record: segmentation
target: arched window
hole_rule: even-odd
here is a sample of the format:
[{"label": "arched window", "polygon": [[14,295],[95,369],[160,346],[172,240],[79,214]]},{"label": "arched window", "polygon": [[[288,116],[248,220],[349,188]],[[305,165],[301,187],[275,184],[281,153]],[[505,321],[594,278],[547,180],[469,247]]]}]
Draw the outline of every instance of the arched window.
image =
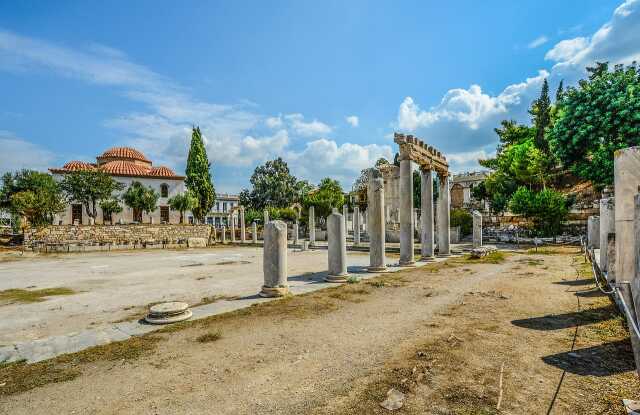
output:
[{"label": "arched window", "polygon": [[164,183],[160,185],[160,189],[161,197],[165,198],[168,197],[168,185]]}]

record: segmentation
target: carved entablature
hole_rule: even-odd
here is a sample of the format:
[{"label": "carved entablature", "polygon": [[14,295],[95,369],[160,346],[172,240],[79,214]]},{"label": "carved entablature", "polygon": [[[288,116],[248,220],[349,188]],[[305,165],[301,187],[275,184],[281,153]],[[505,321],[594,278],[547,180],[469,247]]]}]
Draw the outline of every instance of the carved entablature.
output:
[{"label": "carved entablature", "polygon": [[445,157],[441,152],[426,144],[421,140],[411,135],[406,135],[398,133],[394,133],[394,142],[398,144],[400,148],[400,160],[410,160],[419,165],[421,169],[426,169],[435,170],[440,176],[448,174],[448,164]]}]

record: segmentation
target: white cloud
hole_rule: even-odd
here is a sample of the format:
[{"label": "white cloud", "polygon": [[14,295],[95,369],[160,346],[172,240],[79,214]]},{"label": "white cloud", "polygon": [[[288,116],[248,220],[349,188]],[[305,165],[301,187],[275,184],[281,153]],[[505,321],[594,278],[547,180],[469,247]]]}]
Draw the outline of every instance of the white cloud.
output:
[{"label": "white cloud", "polygon": [[468,89],[450,89],[438,104],[426,110],[422,110],[413,97],[406,97],[399,106],[396,125],[401,130],[416,134],[445,153],[451,162],[452,168],[479,168],[472,158],[483,157],[483,153],[494,148],[497,140],[494,130],[502,119],[514,119],[520,122],[528,122],[530,117],[526,111],[534,98],[538,96],[543,78],[548,78],[552,89],[562,78],[568,86],[585,76],[585,67],[593,65],[597,61],[609,61],[611,65],[619,63],[630,63],[635,60],[640,61],[640,0],[627,0],[614,11],[610,20],[591,36],[566,39],[555,44],[547,53],[545,59],[556,62],[550,70],[540,70],[537,75],[520,83],[509,85],[496,95],[483,91],[479,85],[473,85]]},{"label": "white cloud", "polygon": [[558,43],[550,50],[545,54],[545,60],[561,61],[565,61],[570,59],[578,53],[586,48],[588,44],[588,39],[584,37],[576,37],[578,38],[563,40]]},{"label": "white cloud", "polygon": [[298,113],[284,115],[284,117],[289,123],[294,132],[300,135],[305,136],[314,136],[323,135],[331,133],[332,129],[329,125],[323,123],[315,119],[309,122],[304,121],[304,115]]},{"label": "white cloud", "polygon": [[294,174],[307,178],[316,183],[328,176],[339,180],[345,189],[349,189],[355,179],[363,169],[373,166],[379,158],[384,157],[391,161],[394,156],[390,145],[363,145],[348,143],[338,144],[332,140],[322,138],[307,143],[303,151],[286,153],[286,158],[289,162]]},{"label": "white cloud", "polygon": [[548,42],[548,40],[549,40],[547,36],[542,35],[530,42],[527,46],[529,49],[533,49],[538,47]]},{"label": "white cloud", "polygon": [[345,117],[345,120],[353,127],[358,127],[359,125],[359,119],[357,116],[353,115]]},{"label": "white cloud", "polygon": [[42,171],[46,171],[48,167],[53,166],[56,156],[52,152],[21,138],[16,137],[9,132],[5,131],[0,131],[0,147],[3,151],[0,151],[0,174],[9,171],[13,171],[27,168]]},{"label": "white cloud", "polygon": [[276,117],[270,117],[266,118],[265,123],[269,128],[278,128],[282,127],[283,123],[281,115]]}]

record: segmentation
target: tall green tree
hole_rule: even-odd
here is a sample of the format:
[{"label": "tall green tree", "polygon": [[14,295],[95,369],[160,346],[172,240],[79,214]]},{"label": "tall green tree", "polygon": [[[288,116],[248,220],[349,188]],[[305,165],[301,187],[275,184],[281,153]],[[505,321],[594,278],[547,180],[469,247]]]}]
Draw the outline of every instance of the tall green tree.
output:
[{"label": "tall green tree", "polygon": [[551,104],[549,96],[548,80],[545,77],[541,90],[540,96],[533,104],[530,113],[533,118],[533,122],[535,130],[535,146],[546,154],[549,154],[549,144],[546,137],[546,130],[551,121]]},{"label": "tall green tree", "polygon": [[307,207],[314,206],[317,216],[325,217],[331,214],[333,208],[341,209],[345,202],[343,190],[339,182],[329,177],[322,179],[316,191],[310,194],[303,204]]},{"label": "tall green tree", "polygon": [[180,213],[180,224],[184,223],[184,212],[194,209],[198,204],[198,199],[189,191],[187,191],[176,195],[169,199],[168,202],[170,208]]},{"label": "tall green tree", "polygon": [[561,80],[558,87],[556,91],[556,95],[555,100],[556,98],[556,103],[562,99],[564,94],[564,91],[563,80]]},{"label": "tall green tree", "polygon": [[566,167],[577,176],[591,181],[600,188],[613,183],[614,152],[623,148],[640,145],[640,73],[635,65],[626,66],[616,65],[611,72],[607,63],[597,63],[595,67],[586,68],[590,77],[579,82],[577,87],[567,88],[562,99],[557,105],[557,118],[549,134],[552,149],[555,154]]},{"label": "tall green tree", "polygon": [[103,217],[110,218],[111,223],[113,220],[112,215],[115,213],[120,213],[123,209],[118,198],[114,197],[113,198],[105,199],[100,202],[100,207],[103,213]]},{"label": "tall green tree", "polygon": [[59,185],[50,174],[43,173],[31,170],[24,170],[14,173],[5,173],[0,191],[0,208],[9,212],[13,215],[25,218],[31,226],[41,226],[53,223],[54,214],[63,211],[66,206],[63,194]]},{"label": "tall green tree", "polygon": [[256,167],[251,177],[250,182],[252,186],[251,190],[246,189],[241,192],[240,197],[241,204],[261,211],[268,207],[275,208],[285,208],[290,206],[295,202],[300,202],[298,198],[305,195],[310,190],[309,185],[306,181],[301,183],[291,174],[287,164],[283,159],[279,157],[273,160],[268,161],[263,165]]},{"label": "tall green tree", "polygon": [[153,188],[145,186],[141,183],[137,181],[134,181],[123,195],[123,199],[126,205],[133,209],[137,209],[145,213],[149,214],[155,211],[157,207],[157,202],[159,198],[159,193],[154,190]]},{"label": "tall green tree", "polygon": [[215,202],[216,196],[215,190],[212,181],[210,170],[211,165],[208,159],[205,147],[199,127],[192,128],[192,138],[186,166],[186,176],[185,183],[187,187],[198,200],[198,204],[191,210],[197,221],[203,222],[206,215],[210,210]]},{"label": "tall green tree", "polygon": [[532,191],[526,187],[519,187],[510,199],[509,205],[510,209],[513,213],[520,214],[533,220],[535,229],[543,236],[553,236],[561,232],[562,222],[567,219],[568,211],[568,206],[567,199],[558,191],[551,189],[545,189],[539,192]]},{"label": "tall green tree", "polygon": [[83,205],[88,216],[95,220],[97,217],[97,208],[101,201],[112,198],[114,192],[122,190],[125,186],[114,180],[111,176],[104,172],[99,170],[93,170],[89,171],[74,171],[66,174],[60,185],[61,189],[65,192],[68,201],[79,203]]}]

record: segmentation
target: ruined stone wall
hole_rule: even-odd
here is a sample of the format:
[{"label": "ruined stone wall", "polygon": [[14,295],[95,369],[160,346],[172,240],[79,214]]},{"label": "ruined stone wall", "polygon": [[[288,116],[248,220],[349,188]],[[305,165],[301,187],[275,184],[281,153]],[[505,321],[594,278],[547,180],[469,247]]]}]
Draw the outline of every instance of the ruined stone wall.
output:
[{"label": "ruined stone wall", "polygon": [[124,225],[56,225],[25,230],[24,237],[24,246],[39,251],[60,251],[89,250],[93,247],[97,250],[148,248],[162,248],[187,246],[190,240],[197,239],[211,245],[215,239],[215,235],[212,231],[212,227],[208,225],[149,224],[129,224]]}]

